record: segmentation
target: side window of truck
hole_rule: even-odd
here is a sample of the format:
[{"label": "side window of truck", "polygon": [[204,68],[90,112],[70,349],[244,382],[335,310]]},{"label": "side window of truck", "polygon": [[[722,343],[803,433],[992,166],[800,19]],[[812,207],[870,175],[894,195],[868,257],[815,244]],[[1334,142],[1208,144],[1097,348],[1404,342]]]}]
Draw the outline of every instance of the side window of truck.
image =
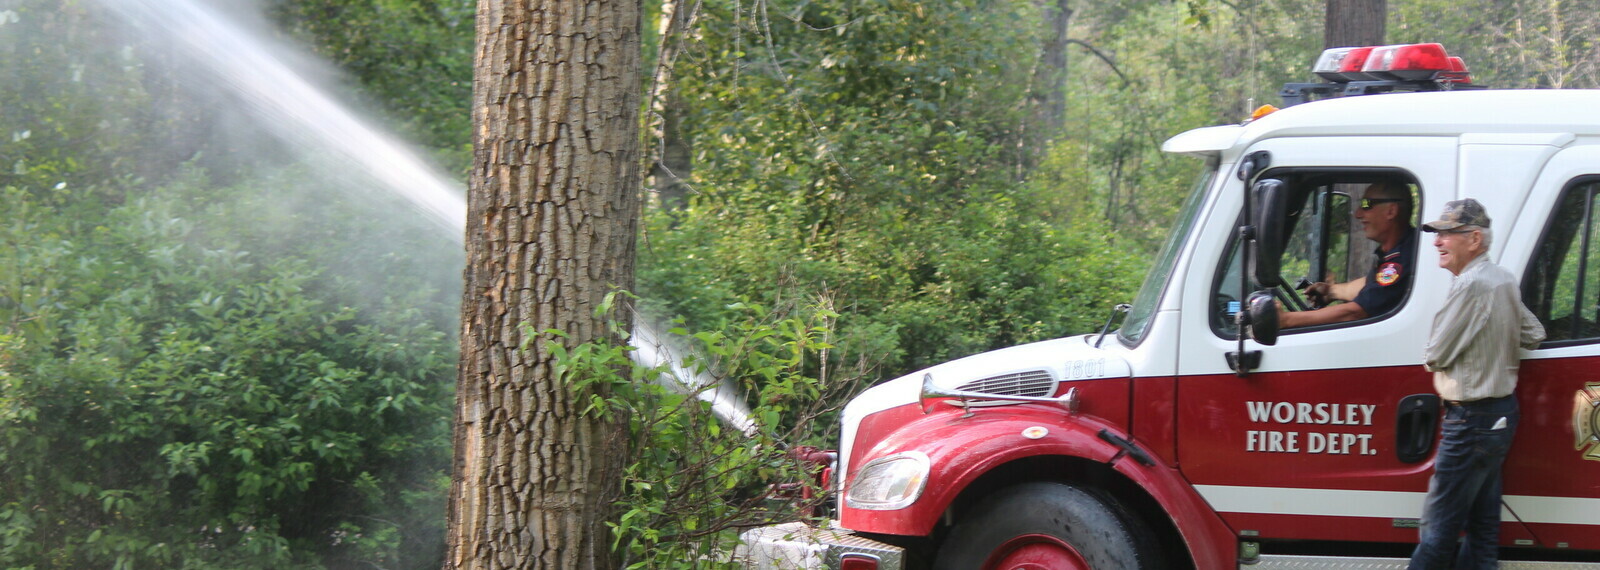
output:
[{"label": "side window of truck", "polygon": [[1600,177],[1576,181],[1565,190],[1552,213],[1534,256],[1525,274],[1523,286],[1524,302],[1538,317],[1546,328],[1547,342],[1556,345],[1589,343],[1600,339],[1600,327],[1597,323],[1597,306],[1600,302]]},{"label": "side window of truck", "polygon": [[[1314,282],[1345,283],[1365,278],[1368,270],[1377,263],[1374,241],[1367,239],[1354,211],[1367,185],[1380,180],[1394,181],[1412,189],[1414,201],[1416,186],[1402,173],[1359,171],[1289,171],[1269,173],[1285,181],[1291,190],[1290,206],[1287,213],[1286,238],[1279,264],[1281,281],[1289,287],[1278,287],[1278,299],[1284,311],[1301,311],[1316,308],[1298,290]],[[1239,245],[1235,237],[1218,267],[1212,293],[1211,322],[1213,330],[1223,338],[1236,338],[1234,315],[1239,309],[1241,265]],[[1347,322],[1310,326],[1295,331],[1345,326]],[[1260,286],[1252,279],[1247,290],[1256,291]],[[1382,318],[1385,314],[1370,315],[1364,322]]]}]

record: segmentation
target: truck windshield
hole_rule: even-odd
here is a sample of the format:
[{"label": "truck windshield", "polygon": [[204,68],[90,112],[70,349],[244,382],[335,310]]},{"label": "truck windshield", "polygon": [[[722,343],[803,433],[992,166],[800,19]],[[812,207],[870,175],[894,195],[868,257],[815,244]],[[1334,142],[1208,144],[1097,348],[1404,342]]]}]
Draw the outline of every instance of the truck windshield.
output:
[{"label": "truck windshield", "polygon": [[1212,159],[1191,188],[1188,198],[1178,214],[1175,225],[1146,277],[1118,334],[1119,338],[1128,346],[1136,345],[1144,338],[1185,241],[1196,221],[1200,208],[1209,187],[1216,174],[1218,164]]}]

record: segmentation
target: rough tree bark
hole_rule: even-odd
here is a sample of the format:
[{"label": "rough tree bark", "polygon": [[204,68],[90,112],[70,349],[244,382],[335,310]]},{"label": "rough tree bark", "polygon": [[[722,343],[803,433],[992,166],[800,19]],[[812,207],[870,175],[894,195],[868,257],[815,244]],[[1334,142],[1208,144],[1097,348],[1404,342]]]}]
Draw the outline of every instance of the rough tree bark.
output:
[{"label": "rough tree bark", "polygon": [[1383,45],[1386,29],[1386,0],[1327,0],[1325,16],[1325,33],[1324,48],[1355,46]]},{"label": "rough tree bark", "polygon": [[608,333],[593,311],[611,289],[632,287],[639,200],[640,6],[638,0],[479,0],[474,90],[475,164],[469,183],[465,281],[455,433],[454,475],[449,514],[445,569],[549,568],[610,568],[608,518],[619,488],[622,426],[580,414],[585,402],[553,379],[550,337],[527,332],[562,329],[575,345]]}]

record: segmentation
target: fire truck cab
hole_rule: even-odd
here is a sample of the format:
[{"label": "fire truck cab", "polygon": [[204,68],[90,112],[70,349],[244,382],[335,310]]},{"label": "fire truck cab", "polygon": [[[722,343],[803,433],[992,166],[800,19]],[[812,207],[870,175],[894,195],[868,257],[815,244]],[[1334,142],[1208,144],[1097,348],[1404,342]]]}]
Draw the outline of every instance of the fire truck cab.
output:
[{"label": "fire truck cab", "polygon": [[[1438,265],[1430,233],[1410,237],[1410,263],[1388,268],[1410,284],[1396,308],[1353,321],[1278,330],[1279,312],[1312,309],[1298,288],[1313,281],[1343,282],[1366,275],[1378,261],[1357,217],[1367,185],[1382,182],[1411,190],[1411,226],[1436,218],[1447,201],[1471,197],[1485,204],[1494,226],[1489,258],[1520,277],[1524,302],[1543,322],[1549,339],[1524,354],[1517,391],[1523,416],[1505,470],[1500,555],[1506,568],[1600,567],[1600,96],[1596,90],[1464,90],[1465,76],[1426,75],[1433,88],[1386,88],[1377,82],[1415,80],[1403,74],[1352,76],[1347,52],[1317,64],[1337,89],[1420,92],[1337,98],[1324,87],[1293,89],[1311,99],[1241,124],[1195,129],[1167,140],[1163,151],[1196,157],[1202,165],[1166,243],[1117,329],[993,351],[949,362],[872,387],[846,405],[830,491],[839,499],[832,525],[787,524],[747,531],[740,554],[750,566],[781,568],[1046,568],[1402,568],[1413,545],[1431,471],[1441,409],[1421,353],[1452,276]],[[1409,52],[1388,46],[1368,55],[1404,61]]]}]

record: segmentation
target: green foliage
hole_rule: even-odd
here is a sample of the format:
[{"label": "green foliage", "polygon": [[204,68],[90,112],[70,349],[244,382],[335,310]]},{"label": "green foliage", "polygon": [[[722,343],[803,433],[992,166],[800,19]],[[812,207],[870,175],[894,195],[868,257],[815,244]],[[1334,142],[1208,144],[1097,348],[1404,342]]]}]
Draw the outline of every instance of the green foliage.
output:
[{"label": "green foliage", "polygon": [[[195,170],[169,187],[146,187],[139,198],[107,208],[106,198],[134,194],[133,187],[5,186],[6,217],[0,229],[0,428],[0,533],[0,566],[49,568],[105,567],[268,568],[339,565],[360,560],[386,565],[436,566],[448,457],[448,415],[455,340],[445,333],[454,317],[451,267],[460,263],[413,227],[353,217],[326,198],[321,215],[284,215],[274,227],[263,225],[302,195],[271,187],[315,187],[304,175],[282,170],[260,186],[220,187]],[[319,267],[353,267],[372,266],[390,279],[351,279]],[[18,181],[76,180],[74,170],[49,175],[23,167]],[[336,235],[355,239],[355,247],[321,240]],[[446,279],[417,280],[419,272]]]},{"label": "green foliage", "polygon": [[[81,9],[48,0],[18,0],[0,9],[0,106],[0,185],[37,189],[42,194],[65,189],[82,190],[88,181],[114,179],[117,173],[148,174],[146,167],[164,162],[159,151],[143,144],[144,131],[163,124],[168,109],[152,103],[141,82],[145,79],[139,66],[119,51],[82,51],[79,46],[111,42],[110,33],[85,23],[88,17]],[[102,198],[114,202],[122,198],[112,193]],[[115,193],[116,187],[103,187],[98,189]],[[44,196],[47,206],[55,202]]]},{"label": "green foliage", "polygon": [[471,157],[471,115],[470,111],[475,3],[471,0],[269,0],[268,10],[287,32],[307,42],[316,54],[352,76],[356,90],[396,120],[398,128],[407,139],[435,150],[435,156],[453,172],[465,172]]},{"label": "green foliage", "polygon": [[427,295],[363,302],[387,305],[387,315],[362,311],[337,279],[313,263],[318,255],[278,256],[269,252],[284,235],[252,234],[250,217],[263,201],[256,186],[224,196],[194,174],[187,185],[166,188],[103,212],[93,193],[54,192],[42,198],[7,186],[0,266],[11,267],[0,287],[0,480],[0,565],[45,568],[114,567],[252,568],[318,567],[346,560],[434,566],[435,548],[407,546],[406,541],[436,542],[442,530],[453,342],[437,325],[438,316],[405,307]]},{"label": "green foliage", "polygon": [[[628,417],[634,447],[615,544],[636,567],[681,567],[730,544],[730,529],[794,512],[765,500],[767,483],[805,480],[810,471],[785,457],[775,442],[818,443],[834,406],[875,379],[991,348],[1095,329],[1113,303],[1128,300],[1192,176],[1193,161],[1156,152],[1161,139],[1190,128],[1238,121],[1286,81],[1302,80],[1321,46],[1320,3],[1120,0],[1073,5],[1063,85],[1035,85],[1045,27],[1038,3],[1027,0],[815,0],[795,4],[706,1],[673,71],[684,133],[693,150],[692,199],[683,210],[650,212],[638,270],[646,305],[681,318],[698,350],[690,368],[721,373],[755,404],[753,439],[710,419],[706,402],[648,381],[660,373],[624,365],[629,348],[596,344],[570,348],[564,359],[574,386],[605,385],[592,411]],[[13,0],[0,13],[0,331],[0,567],[433,567],[441,549],[460,252],[404,211],[371,196],[329,194],[320,172],[300,170],[280,145],[247,140],[250,127],[183,86],[184,76],[135,39],[110,32],[90,1]],[[345,73],[352,88],[455,171],[468,167],[473,4],[470,0],[269,0],[271,19]],[[1596,87],[1594,2],[1408,0],[1390,3],[1390,41],[1440,41],[1467,60],[1479,82],[1499,87]],[[1037,124],[1032,105],[1050,91],[1067,102],[1060,124]]]},{"label": "green foliage", "polygon": [[0,482],[0,568],[195,568],[438,567],[443,548],[444,500],[448,485],[450,395],[456,355],[460,253],[442,234],[377,195],[340,192],[327,174],[294,166],[274,141],[252,140],[248,125],[222,123],[222,107],[183,86],[182,77],[140,38],[120,35],[94,3],[18,0],[0,11],[0,213]]},{"label": "green foliage", "polygon": [[1437,0],[1412,0],[1391,4],[1389,38],[1393,43],[1440,42],[1451,54],[1463,57],[1476,82],[1494,88],[1600,88],[1600,60],[1595,57],[1600,35],[1600,4],[1592,0],[1558,1],[1508,0],[1473,0],[1461,2],[1444,2]]},{"label": "green foliage", "polygon": [[835,299],[840,309],[839,362],[869,362],[890,375],[991,348],[1089,330],[1108,307],[1130,297],[1144,251],[1117,246],[1101,229],[1053,216],[1059,198],[1018,182],[1023,157],[1027,88],[1042,27],[1015,23],[1039,21],[1033,2],[886,2],[812,2],[783,14],[708,2],[697,49],[687,49],[676,74],[695,158],[691,206],[648,219],[647,246],[641,249],[640,287],[647,299],[698,327],[715,328],[727,318],[723,308],[745,298],[767,305],[821,294]]},{"label": "green foliage", "polygon": [[[388,565],[434,566],[442,523],[442,494],[447,482],[448,412],[455,343],[438,324],[454,295],[412,280],[413,291],[374,299],[325,269],[335,249],[305,241],[345,223],[346,237],[382,238],[384,232],[355,220],[313,217],[282,233],[262,229],[254,220],[273,202],[260,187],[218,188],[197,172],[105,211],[96,191],[3,189],[9,213],[0,229],[0,266],[10,269],[0,286],[0,481],[0,565],[45,568],[116,567],[255,568],[318,567],[359,560]],[[400,244],[352,248],[363,256]],[[278,247],[300,249],[298,256],[274,253]]]},{"label": "green foliage", "polygon": [[[628,460],[621,486],[620,517],[612,522],[614,545],[623,567],[644,569],[737,567],[727,560],[741,528],[798,518],[815,505],[773,493],[771,485],[814,480],[818,466],[800,462],[787,451],[799,445],[822,445],[831,414],[824,402],[837,401],[840,389],[854,383],[808,372],[829,351],[833,311],[815,307],[775,313],[747,303],[736,310],[740,317],[728,330],[694,333],[678,327],[668,331],[668,345],[693,345],[697,349],[656,368],[643,367],[630,357],[638,349],[601,340],[570,347],[552,341],[558,378],[571,388],[594,399],[586,412],[624,418],[628,425]],[[712,400],[743,409],[746,403],[742,394],[751,394],[752,406],[733,423],[713,414]],[[674,379],[672,368],[688,371],[692,378]],[[555,338],[566,338],[560,331],[544,331]]]},{"label": "green foliage", "polygon": [[[1275,93],[1284,82],[1308,80],[1310,62],[1321,49],[1321,6],[1307,3],[1269,3],[1249,1],[1237,3],[1192,2],[1184,3],[1127,2],[1117,11],[1088,10],[1082,15],[1075,33],[1107,58],[1074,48],[1065,139],[1051,149],[1050,159],[1035,174],[1035,180],[1065,180],[1073,183],[1061,192],[1072,220],[1092,219],[1148,255],[1157,247],[1185,194],[1198,162],[1158,152],[1163,140],[1191,128],[1241,122],[1256,105],[1280,103]],[[1187,23],[1196,9],[1205,11],[1205,24]]]}]

